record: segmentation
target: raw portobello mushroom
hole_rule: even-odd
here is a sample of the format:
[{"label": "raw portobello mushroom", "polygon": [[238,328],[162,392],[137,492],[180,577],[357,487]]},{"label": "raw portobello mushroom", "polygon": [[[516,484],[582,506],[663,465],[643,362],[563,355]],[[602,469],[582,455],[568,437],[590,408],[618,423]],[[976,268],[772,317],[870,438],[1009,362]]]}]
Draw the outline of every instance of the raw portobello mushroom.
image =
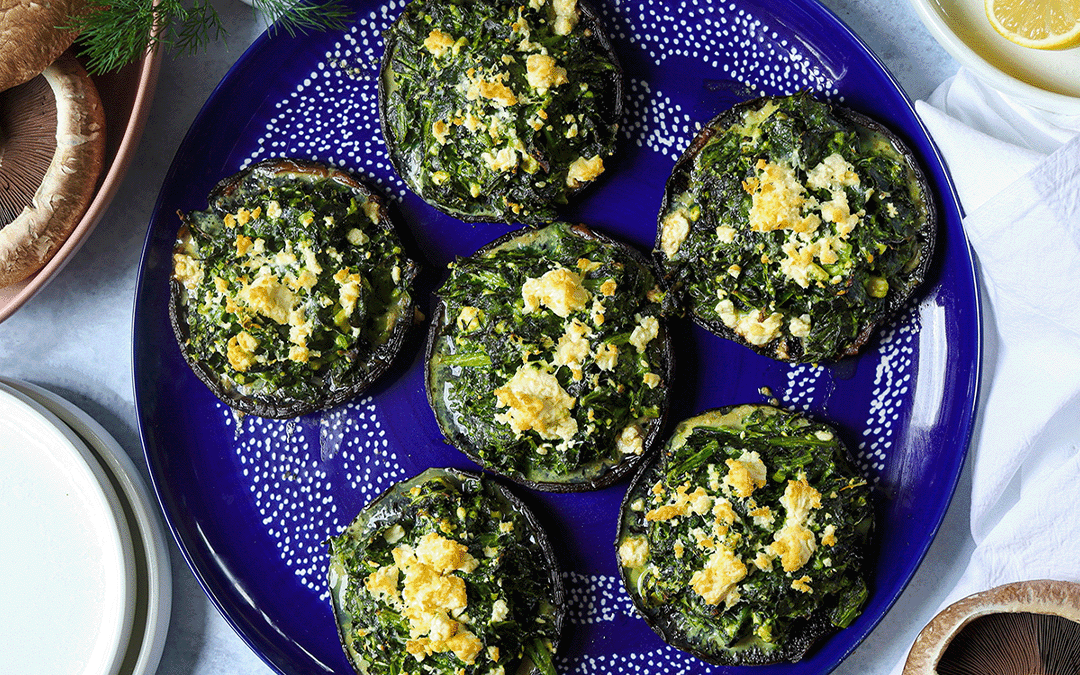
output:
[{"label": "raw portobello mushroom", "polygon": [[711,663],[723,665],[751,665],[798,660],[822,636],[849,625],[859,615],[868,594],[863,561],[873,522],[870,488],[854,469],[840,440],[831,427],[771,406],[746,405],[713,410],[681,422],[655,461],[648,463],[632,481],[621,511],[616,546],[623,581],[640,614],[666,642]]},{"label": "raw portobello mushroom", "polygon": [[881,323],[894,316],[925,277],[933,253],[937,215],[928,184],[913,154],[892,131],[858,113],[819,101],[804,93],[787,97],[767,97],[744,102],[717,116],[702,130],[678,162],[667,183],[653,255],[666,279],[696,322],[715,333],[777,360],[804,362],[831,360],[858,353]]},{"label": "raw portobello mushroom", "polygon": [[439,210],[464,221],[496,221],[535,224],[553,220],[558,206],[599,178],[612,154],[623,104],[622,76],[616,57],[594,11],[574,0],[523,2],[504,0],[412,0],[386,34],[380,81],[380,119],[394,168],[414,192]]},{"label": "raw portobello mushroom", "polygon": [[388,213],[385,199],[345,171],[306,161],[283,159],[263,161],[220,182],[208,196],[209,210],[185,213],[174,251],[170,306],[171,322],[185,360],[218,398],[238,411],[268,417],[292,417],[337,405],[360,394],[390,366],[415,318],[411,285],[418,266],[406,257]]},{"label": "raw portobello mushroom", "polygon": [[365,675],[387,675],[418,671],[435,674],[502,675],[554,674],[553,660],[566,608],[562,579],[549,541],[532,513],[513,495],[488,477],[451,469],[432,469],[392,487],[366,507],[340,536],[331,538],[328,576],[334,613],[343,647],[356,672]]},{"label": "raw portobello mushroom", "polygon": [[469,257],[452,262],[450,277],[437,292],[439,302],[428,337],[426,381],[428,398],[445,438],[472,459],[490,470],[537,489],[560,492],[589,490],[610,485],[638,465],[657,437],[666,414],[673,364],[670,342],[661,314],[662,294],[644,256],[628,246],[581,226],[556,223],[541,229],[508,234]]}]

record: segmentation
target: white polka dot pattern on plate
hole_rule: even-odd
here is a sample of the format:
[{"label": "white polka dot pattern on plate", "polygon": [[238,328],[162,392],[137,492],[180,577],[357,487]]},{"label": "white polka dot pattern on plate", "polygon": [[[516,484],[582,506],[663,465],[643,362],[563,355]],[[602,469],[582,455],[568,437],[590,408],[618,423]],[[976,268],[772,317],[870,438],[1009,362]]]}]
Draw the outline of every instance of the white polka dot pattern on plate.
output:
[{"label": "white polka dot pattern on plate", "polygon": [[[311,591],[326,600],[326,540],[346,526],[356,513],[343,513],[332,497],[334,490],[359,490],[365,503],[406,476],[380,422],[377,402],[368,396],[325,413],[292,422],[251,417],[238,421],[223,404],[219,409],[235,432],[234,448],[242,475],[267,535],[273,539],[284,562]],[[408,191],[391,167],[378,122],[378,69],[382,51],[382,34],[406,4],[395,0],[356,18],[353,24],[300,83],[279,100],[264,102],[274,110],[242,167],[273,157],[301,157],[344,167],[366,177],[400,201]],[[835,75],[803,43],[786,40],[765,22],[726,2],[678,3],[618,0],[599,10],[618,51],[657,65],[674,57],[700,61],[715,69],[716,79],[705,84],[707,88],[738,93],[743,98],[764,93],[787,94],[809,89],[841,102]],[[882,471],[890,446],[890,430],[911,379],[913,340],[918,329],[916,313],[910,311],[882,334],[874,393],[858,453],[859,467],[871,474]],[[621,129],[624,141],[671,160],[677,159],[706,120],[695,119],[666,92],[663,83],[650,82],[626,70],[626,112]],[[569,626],[618,621],[635,613],[618,577],[566,573]],[[643,672],[674,675],[702,672],[702,662],[668,647],[660,651],[559,661],[559,672],[598,674]],[[787,384],[779,399],[786,407],[809,411],[819,406],[831,392],[826,369],[817,366],[777,364]]]},{"label": "white polka dot pattern on plate", "polygon": [[916,304],[910,304],[907,310],[882,331],[879,350],[880,360],[877,365],[874,381],[874,393],[856,456],[858,467],[865,474],[878,478],[885,469],[885,461],[892,444],[892,429],[899,420],[902,401],[910,395],[912,374],[918,366],[914,363],[915,347],[918,341],[920,322]]},{"label": "white polka dot pattern on plate", "polygon": [[325,580],[327,559],[326,542],[329,536],[338,534],[354,517],[355,513],[341,513],[331,496],[331,480],[327,468],[330,462],[339,469],[334,474],[351,489],[360,491],[365,504],[390,486],[406,477],[386,439],[372,399],[366,397],[326,412],[299,420],[279,420],[250,416],[238,421],[230,409],[220,405],[228,425],[235,427],[235,452],[267,534],[276,544],[282,559],[308,587],[325,599],[329,597]]}]

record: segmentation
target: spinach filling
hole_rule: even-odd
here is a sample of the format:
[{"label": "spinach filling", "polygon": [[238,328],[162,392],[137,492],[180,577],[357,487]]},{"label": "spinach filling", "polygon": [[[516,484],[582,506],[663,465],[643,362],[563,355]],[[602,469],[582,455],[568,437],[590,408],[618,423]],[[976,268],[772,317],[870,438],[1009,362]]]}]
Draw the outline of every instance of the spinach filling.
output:
[{"label": "spinach filling", "polygon": [[387,33],[380,91],[382,125],[395,168],[413,191],[434,206],[459,219],[535,223],[554,219],[556,206],[600,176],[613,150],[622,105],[621,74],[609,43],[594,14],[574,1],[527,2],[500,0],[412,0]]},{"label": "spinach filling", "polygon": [[444,432],[452,442],[486,467],[515,479],[545,484],[542,489],[586,489],[615,480],[615,467],[636,462],[651,443],[665,412],[671,365],[667,336],[660,321],[662,295],[649,268],[625,246],[581,228],[560,223],[513,237],[451,264],[451,275],[438,292],[442,307],[429,349],[428,394]]},{"label": "spinach filling", "polygon": [[357,672],[374,674],[439,673],[462,675],[529,673],[535,664],[541,674],[554,675],[552,659],[561,624],[562,588],[548,542],[523,506],[497,485],[476,475],[434,468],[395,487],[365,509],[340,536],[331,538],[329,578],[342,643]]},{"label": "spinach filling", "polygon": [[763,406],[744,406],[707,413],[680,424],[659,461],[647,467],[635,480],[624,502],[618,544],[622,573],[635,604],[667,642],[717,664],[750,664],[799,659],[819,635],[849,625],[859,615],[868,593],[863,570],[863,556],[873,521],[869,487],[850,464],[843,446],[831,428],[798,415]]},{"label": "spinach filling", "polygon": [[220,184],[210,196],[210,210],[186,214],[174,253],[174,305],[177,330],[185,356],[226,402],[250,413],[288,416],[336,402],[370,382],[386,365],[404,329],[411,323],[412,299],[408,288],[416,268],[404,255],[381,198],[342,173],[335,177],[320,166],[305,163],[272,161],[262,163]]},{"label": "spinach filling", "polygon": [[933,217],[923,181],[910,155],[881,125],[803,95],[755,100],[715,119],[679,163],[670,181],[660,221],[656,255],[673,285],[680,288],[693,315],[710,329],[743,342],[767,355],[784,360],[814,361],[852,354],[868,339],[868,330],[895,312],[924,276],[933,243]]}]

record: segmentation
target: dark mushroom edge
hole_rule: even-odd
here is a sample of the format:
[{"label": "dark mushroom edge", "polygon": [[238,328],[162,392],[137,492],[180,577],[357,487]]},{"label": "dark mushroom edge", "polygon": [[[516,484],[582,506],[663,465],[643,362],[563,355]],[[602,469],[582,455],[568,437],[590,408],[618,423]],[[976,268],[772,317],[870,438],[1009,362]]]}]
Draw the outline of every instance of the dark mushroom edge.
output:
[{"label": "dark mushroom edge", "polygon": [[669,644],[717,665],[753,665],[800,660],[818,638],[847,626],[860,614],[868,594],[863,558],[874,525],[870,488],[852,465],[842,444],[832,427],[771,406],[747,405],[715,409],[679,423],[661,452],[635,476],[622,505],[616,545],[621,577],[641,617]]},{"label": "dark mushroom edge", "polygon": [[343,170],[303,160],[277,159],[260,162],[220,182],[208,196],[209,210],[181,214],[182,223],[174,251],[169,314],[182,354],[200,380],[223,402],[242,413],[278,418],[294,417],[338,405],[359,395],[385,371],[396,356],[415,317],[412,283],[419,266],[406,256],[389,214],[385,198]]},{"label": "dark mushroom edge", "polygon": [[425,380],[428,399],[445,439],[484,468],[535,489],[556,492],[584,491],[609,486],[636,468],[654,444],[666,419],[674,358],[662,314],[663,295],[645,257],[630,246],[582,226],[556,222],[541,229],[513,232],[480,249],[475,255],[452,262],[450,276],[437,291],[438,303],[429,329]]},{"label": "dark mushroom edge", "polygon": [[464,471],[433,468],[393,486],[365,507],[341,535],[330,539],[329,586],[339,637],[352,666],[360,674],[385,675],[409,672],[422,664],[424,672],[475,675],[554,675],[553,663],[565,612],[565,595],[562,578],[551,544],[533,514],[511,492],[488,477]]},{"label": "dark mushroom edge", "polygon": [[604,161],[612,156],[623,109],[623,78],[616,56],[594,10],[582,3],[561,1],[524,3],[506,0],[412,0],[384,36],[385,48],[380,70],[379,103],[381,125],[393,167],[414,193],[436,208],[465,222],[494,221],[535,225],[555,219],[557,207],[598,179],[604,171]]},{"label": "dark mushroom edge", "polygon": [[653,256],[667,284],[698,325],[777,360],[803,362],[838,359],[856,354],[870,340],[879,325],[900,310],[923,280],[931,263],[938,221],[930,187],[914,155],[896,135],[881,124],[847,108],[823,102],[803,93],[785,97],[765,97],[741,103],[710,120],[678,161],[666,185]]}]

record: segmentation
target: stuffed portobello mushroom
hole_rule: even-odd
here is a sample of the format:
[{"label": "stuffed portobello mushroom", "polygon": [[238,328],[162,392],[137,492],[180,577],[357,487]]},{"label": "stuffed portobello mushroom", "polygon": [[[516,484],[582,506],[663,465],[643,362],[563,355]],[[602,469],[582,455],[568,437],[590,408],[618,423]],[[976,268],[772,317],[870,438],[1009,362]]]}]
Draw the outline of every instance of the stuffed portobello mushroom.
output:
[{"label": "stuffed portobello mushroom", "polygon": [[922,281],[930,264],[936,231],[936,213],[928,185],[911,151],[884,126],[844,107],[828,105],[804,93],[787,97],[766,97],[742,103],[714,118],[698,135],[676,165],[667,185],[659,220],[654,256],[666,279],[682,299],[695,321],[713,332],[778,360],[805,362],[836,359],[858,353],[879,325],[901,308]]},{"label": "stuffed portobello mushroom", "polygon": [[750,665],[799,660],[819,637],[850,624],[860,613],[868,594],[863,561],[873,522],[870,488],[854,469],[839,438],[831,427],[770,406],[748,405],[713,410],[679,423],[659,457],[635,476],[622,507],[616,545],[621,574],[633,602],[650,626],[668,643],[717,665]]},{"label": "stuffed portobello mushroom", "polygon": [[240,412],[278,418],[297,416],[336,405],[362,393],[391,364],[415,318],[412,285],[418,266],[405,256],[383,197],[342,170],[306,161],[282,159],[261,162],[220,182],[208,196],[209,210],[181,214],[182,224],[174,250],[170,310],[173,328],[186,362],[219,399]]},{"label": "stuffed portobello mushroom", "polygon": [[356,671],[363,675],[392,675],[414,673],[457,675],[554,675],[553,656],[556,650],[565,607],[562,581],[550,543],[532,513],[504,487],[481,475],[451,469],[432,469],[392,487],[365,508],[340,536],[331,538],[328,577],[333,608],[343,648]]},{"label": "stuffed portobello mushroom", "polygon": [[613,151],[623,103],[622,76],[614,53],[594,11],[575,0],[412,0],[386,34],[380,81],[380,118],[393,166],[413,192],[441,211],[464,221],[496,221],[535,224],[554,220],[557,207],[601,176]]},{"label": "stuffed portobello mushroom", "polygon": [[552,491],[581,491],[610,485],[638,464],[656,439],[665,417],[673,365],[670,343],[661,314],[662,294],[644,256],[627,245],[583,227],[556,222],[546,227],[507,235],[469,257],[452,262],[450,276],[437,292],[439,300],[429,335],[426,380],[428,398],[444,435],[450,442],[486,468],[537,489]]}]

